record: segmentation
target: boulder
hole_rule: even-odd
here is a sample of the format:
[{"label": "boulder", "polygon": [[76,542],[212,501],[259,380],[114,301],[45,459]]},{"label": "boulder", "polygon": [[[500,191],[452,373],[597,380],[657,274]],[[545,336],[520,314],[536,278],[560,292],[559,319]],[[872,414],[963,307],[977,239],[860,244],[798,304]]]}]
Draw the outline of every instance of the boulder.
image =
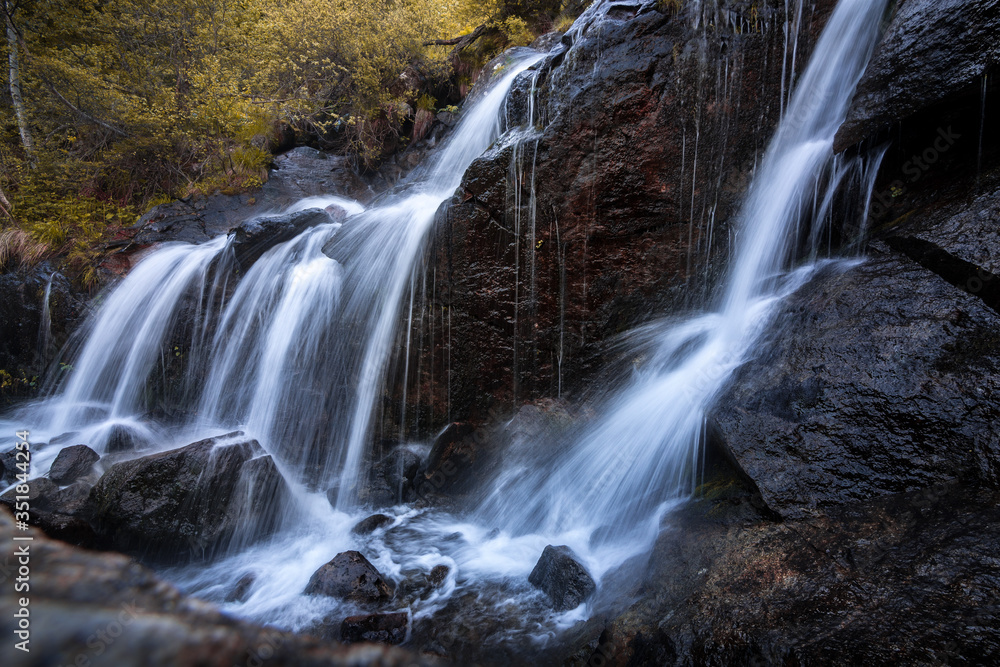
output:
[{"label": "boulder", "polygon": [[108,454],[128,453],[140,451],[149,447],[150,443],[135,429],[122,424],[116,424],[112,426],[107,438],[105,449]]},{"label": "boulder", "polygon": [[402,643],[406,637],[408,622],[408,615],[405,611],[396,613],[374,614],[352,616],[344,619],[340,627],[340,640],[346,643],[367,642],[392,645]]},{"label": "boulder", "polygon": [[59,453],[50,468],[49,479],[60,485],[68,485],[91,472],[94,465],[101,457],[86,445],[80,444],[64,448]]},{"label": "boulder", "polygon": [[332,222],[332,218],[328,212],[322,209],[308,209],[294,213],[254,217],[239,224],[233,231],[233,247],[236,259],[245,271],[268,250],[295,237],[306,229],[320,224]]},{"label": "boulder", "polygon": [[786,301],[776,317],[777,329],[758,345],[759,356],[743,367],[718,403],[715,418],[732,457],[758,487],[768,507],[786,518],[809,516],[829,507],[913,490],[956,478],[995,488],[1000,482],[1000,402],[1000,317],[977,297],[955,288],[925,268],[883,246],[875,245],[868,260],[848,270],[829,270]]},{"label": "boulder", "polygon": [[375,514],[358,522],[351,530],[352,534],[359,535],[368,535],[385,526],[393,523],[394,519],[384,514]]},{"label": "boulder", "polygon": [[248,573],[239,579],[235,586],[226,596],[225,602],[230,603],[236,602],[241,603],[245,602],[249,596],[250,590],[256,581],[256,576],[252,573]]},{"label": "boulder", "polygon": [[550,545],[544,549],[539,560],[527,579],[532,585],[546,593],[557,612],[573,609],[586,601],[596,591],[596,584],[584,566],[580,564],[572,550],[566,546],[554,547]]},{"label": "boulder", "polygon": [[907,0],[900,3],[858,87],[846,121],[838,132],[834,148],[838,151],[853,145],[886,128],[971,87],[981,87],[982,78],[1000,62],[1000,0]]},{"label": "boulder", "polygon": [[398,446],[385,457],[373,465],[369,482],[362,492],[362,500],[373,506],[393,505],[412,500],[414,492],[414,484],[421,461],[420,457],[405,446]]},{"label": "boulder", "polygon": [[[272,667],[328,667],[370,665],[385,667],[430,666],[434,661],[394,646],[347,646],[237,620],[212,605],[187,596],[149,570],[121,554],[83,550],[50,539],[38,530],[16,531],[12,516],[0,507],[0,543],[10,545],[14,536],[32,536],[30,609],[31,631],[30,654],[15,648],[14,640],[0,643],[0,664],[28,667],[84,664],[80,656],[87,657],[91,664],[105,664],[120,667],[172,667],[178,665],[253,665],[262,663]],[[17,626],[18,597],[11,594],[0,595],[0,632],[13,639]]]},{"label": "boulder", "polygon": [[348,551],[340,554],[317,570],[313,575],[304,591],[305,595],[322,595],[365,604],[380,605],[392,599],[394,586],[358,551]]},{"label": "boulder", "polygon": [[0,496],[0,502],[13,509],[17,496],[24,496],[32,509],[45,511],[50,510],[54,507],[53,499],[59,491],[58,485],[46,478],[37,478],[27,481],[28,491],[26,494],[19,493],[15,487]]},{"label": "boulder", "polygon": [[289,490],[269,457],[258,457],[262,450],[256,441],[246,439],[239,432],[216,438],[211,438],[177,449],[115,464],[108,469],[90,492],[95,527],[112,541],[117,549],[155,559],[209,555],[224,548],[234,541],[242,542],[264,536],[275,529]]}]

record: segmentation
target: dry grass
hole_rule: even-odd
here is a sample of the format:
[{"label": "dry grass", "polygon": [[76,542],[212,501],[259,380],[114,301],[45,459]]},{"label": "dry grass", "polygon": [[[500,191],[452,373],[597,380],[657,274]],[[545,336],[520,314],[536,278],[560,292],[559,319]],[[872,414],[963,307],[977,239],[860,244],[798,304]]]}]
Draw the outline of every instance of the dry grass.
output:
[{"label": "dry grass", "polygon": [[6,271],[19,267],[30,267],[41,261],[49,252],[48,246],[36,240],[26,231],[16,228],[0,229],[0,270]]}]

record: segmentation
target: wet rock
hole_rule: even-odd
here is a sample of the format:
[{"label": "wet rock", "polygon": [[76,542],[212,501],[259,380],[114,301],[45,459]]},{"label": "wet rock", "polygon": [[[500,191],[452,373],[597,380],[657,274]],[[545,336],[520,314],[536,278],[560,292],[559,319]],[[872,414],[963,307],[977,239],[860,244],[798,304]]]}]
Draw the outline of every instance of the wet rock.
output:
[{"label": "wet rock", "polygon": [[835,147],[838,151],[862,141],[882,129],[978,84],[991,67],[1000,62],[1000,4],[995,0],[908,0],[899,6],[859,85],[846,121],[837,135]]},{"label": "wet rock", "polygon": [[136,430],[125,425],[119,424],[115,424],[111,429],[107,437],[106,448],[107,453],[112,454],[140,451],[149,447],[150,443]]},{"label": "wet rock", "polygon": [[362,491],[361,500],[373,506],[385,506],[411,501],[414,496],[414,483],[422,460],[417,454],[404,446],[398,446],[384,458],[372,466],[369,482]]},{"label": "wet rock", "polygon": [[341,195],[364,202],[369,201],[373,194],[358,175],[348,156],[330,155],[309,147],[301,146],[274,158],[274,168],[269,174],[269,179],[262,189],[260,197],[266,201],[275,200],[292,202],[306,197],[325,195]]},{"label": "wet rock", "polygon": [[[448,312],[447,334],[414,333],[412,340],[424,340],[419,374],[411,373],[407,400],[417,402],[406,412],[430,410],[436,424],[452,418],[481,424],[492,406],[510,407],[535,398],[557,396],[592,379],[608,358],[603,343],[656,312],[673,312],[699,300],[720,277],[729,256],[729,226],[746,190],[749,176],[778,120],[787,25],[799,25],[796,67],[802,67],[834,2],[807,3],[800,21],[786,21],[782,3],[755,3],[727,0],[709,12],[705,3],[681,2],[680,13],[658,11],[654,3],[594,3],[565,39],[573,48],[554,51],[515,87],[516,96],[537,89],[534,135],[514,151],[515,134],[524,140],[527,128],[512,129],[468,168],[458,193],[440,212],[435,226],[427,284],[436,285],[422,323]],[[706,85],[723,71],[725,86]]]},{"label": "wet rock", "polygon": [[241,223],[234,231],[233,246],[236,259],[244,270],[248,268],[268,250],[277,245],[290,240],[308,228],[333,221],[331,217],[324,209],[309,209],[299,212],[279,215],[255,217]]},{"label": "wet rock", "polygon": [[[0,643],[0,664],[29,667],[81,664],[80,656],[94,657],[99,635],[114,639],[102,643],[100,662],[118,667],[172,667],[178,665],[248,665],[260,660],[275,667],[332,667],[361,664],[388,667],[422,666],[431,664],[430,660],[394,646],[346,646],[237,620],[202,601],[187,597],[148,569],[119,554],[83,550],[49,539],[39,531],[16,531],[11,515],[0,507],[0,542],[10,545],[15,536],[31,536],[31,653],[16,650],[13,640]],[[17,599],[13,594],[0,596],[0,631],[12,638],[17,627]]]},{"label": "wet rock", "polygon": [[348,551],[340,554],[317,570],[313,575],[304,591],[305,595],[321,595],[368,604],[382,604],[391,600],[393,593],[393,585],[358,551]]},{"label": "wet rock", "polygon": [[[210,554],[226,547],[234,538],[243,541],[262,537],[274,529],[289,491],[269,457],[257,457],[261,450],[256,441],[244,439],[240,432],[217,438],[210,438],[182,448],[115,464],[108,469],[91,491],[90,498],[96,528],[119,549],[152,559],[171,559]],[[252,497],[254,488],[261,495]]]},{"label": "wet rock", "polygon": [[955,478],[993,487],[1000,486],[1000,403],[1000,317],[979,299],[952,286],[923,267],[881,246],[874,246],[871,258],[850,270],[826,272],[789,299],[776,316],[780,328],[759,345],[760,356],[741,369],[730,389],[721,397],[715,414],[725,443],[743,471],[756,483],[768,507],[787,518],[807,516],[827,507],[913,490]]},{"label": "wet rock", "polygon": [[13,483],[17,478],[17,474],[20,472],[17,467],[17,449],[12,449],[0,454],[0,483],[5,486]]},{"label": "wet rock", "polygon": [[437,587],[444,583],[450,571],[450,567],[446,565],[439,565],[432,568],[428,576],[428,580],[432,586]]},{"label": "wet rock", "polygon": [[94,465],[100,458],[97,453],[85,445],[80,444],[67,447],[61,450],[52,464],[49,473],[49,479],[60,485],[68,485],[91,472]]},{"label": "wet rock", "polygon": [[527,580],[533,585],[547,594],[556,610],[563,611],[575,608],[587,600],[596,590],[596,584],[584,566],[580,564],[572,550],[566,546],[554,547],[550,545],[546,547]]},{"label": "wet rock", "polygon": [[[36,266],[0,274],[0,372],[5,373],[5,381],[0,384],[0,404],[34,395],[42,385],[39,381],[48,365],[86,314],[87,293],[72,284],[47,261]],[[49,322],[47,328],[43,318],[45,291],[50,282],[49,305]]]},{"label": "wet rock", "polygon": [[236,602],[243,603],[249,598],[250,590],[256,581],[256,577],[253,573],[249,573],[240,578],[240,579],[226,597],[224,602],[231,603]]},{"label": "wet rock", "polygon": [[358,522],[351,530],[352,534],[359,535],[368,535],[385,526],[393,523],[394,519],[384,514],[375,514]]},{"label": "wet rock", "polygon": [[0,496],[0,502],[13,510],[18,496],[22,496],[33,510],[46,511],[54,509],[54,499],[59,490],[58,485],[46,478],[35,478],[27,482],[28,489],[27,493],[23,493],[14,488]]},{"label": "wet rock", "polygon": [[434,440],[427,461],[419,475],[416,483],[418,496],[423,497],[432,492],[447,492],[463,481],[464,474],[469,468],[475,457],[476,445],[474,438],[477,429],[471,424],[467,423],[454,422],[445,427]]},{"label": "wet rock", "polygon": [[392,645],[402,643],[406,637],[408,621],[408,615],[405,611],[396,613],[360,615],[345,618],[340,627],[340,640],[346,643],[367,642]]}]

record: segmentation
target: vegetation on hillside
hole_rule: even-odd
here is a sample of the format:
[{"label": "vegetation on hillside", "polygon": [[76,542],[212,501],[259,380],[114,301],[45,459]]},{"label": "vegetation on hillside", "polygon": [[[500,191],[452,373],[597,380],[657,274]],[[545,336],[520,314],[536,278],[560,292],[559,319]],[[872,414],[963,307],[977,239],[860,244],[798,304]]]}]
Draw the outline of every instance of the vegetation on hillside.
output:
[{"label": "vegetation on hillside", "polygon": [[[65,256],[85,282],[94,279],[93,264],[101,246],[153,204],[198,192],[240,192],[260,186],[273,153],[297,141],[355,156],[362,168],[372,167],[398,146],[419,97],[422,106],[457,103],[483,64],[504,47],[529,41],[587,3],[553,0],[84,0],[4,0],[5,38],[2,42],[6,79],[0,102],[0,271],[53,254]],[[409,68],[416,77],[400,77]]]}]

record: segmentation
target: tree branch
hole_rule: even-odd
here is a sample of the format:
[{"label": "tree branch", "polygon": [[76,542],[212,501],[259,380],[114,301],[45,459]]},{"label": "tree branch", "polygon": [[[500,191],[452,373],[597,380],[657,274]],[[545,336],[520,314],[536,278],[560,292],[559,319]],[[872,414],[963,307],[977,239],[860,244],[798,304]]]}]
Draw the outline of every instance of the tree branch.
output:
[{"label": "tree branch", "polygon": [[75,106],[60,93],[51,82],[43,78],[48,88],[61,102],[78,115],[90,122],[95,124],[123,137],[127,136],[124,131],[105,122],[91,115]]}]

